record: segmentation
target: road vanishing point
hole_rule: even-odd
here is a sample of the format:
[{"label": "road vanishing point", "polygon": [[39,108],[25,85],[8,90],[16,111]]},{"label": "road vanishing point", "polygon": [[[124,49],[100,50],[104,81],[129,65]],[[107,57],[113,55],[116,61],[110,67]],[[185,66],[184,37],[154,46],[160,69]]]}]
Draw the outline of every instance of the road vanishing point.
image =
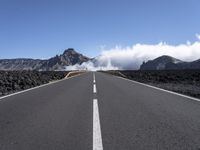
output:
[{"label": "road vanishing point", "polygon": [[200,150],[200,103],[198,100],[165,91],[110,75],[98,72],[88,72],[80,75],[26,91],[0,98],[0,150]]}]

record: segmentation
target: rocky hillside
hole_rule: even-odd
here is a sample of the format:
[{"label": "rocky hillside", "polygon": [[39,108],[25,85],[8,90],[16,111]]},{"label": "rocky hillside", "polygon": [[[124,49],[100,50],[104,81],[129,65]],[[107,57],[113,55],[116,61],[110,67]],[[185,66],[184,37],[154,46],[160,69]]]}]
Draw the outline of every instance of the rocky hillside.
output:
[{"label": "rocky hillside", "polygon": [[159,57],[153,60],[147,61],[145,64],[145,62],[140,66],[140,70],[187,70],[196,69],[200,69],[200,59],[195,61],[189,62],[185,62],[175,58],[168,56],[162,56],[160,57]]},{"label": "rocky hillside", "polygon": [[91,59],[77,52],[73,49],[70,48],[70,49],[65,50],[63,54],[59,55],[56,56],[49,59],[44,60],[36,59],[25,59],[21,58],[17,59],[1,59],[0,62],[0,70],[32,70],[47,71],[60,70],[64,70],[66,65],[67,66],[77,64],[82,64],[82,63],[87,61]]},{"label": "rocky hillside", "polygon": [[22,70],[24,71],[0,71],[0,96],[2,96],[13,93],[19,91],[27,89],[41,85],[53,81],[62,79],[66,76],[68,72],[64,71],[28,71]]}]

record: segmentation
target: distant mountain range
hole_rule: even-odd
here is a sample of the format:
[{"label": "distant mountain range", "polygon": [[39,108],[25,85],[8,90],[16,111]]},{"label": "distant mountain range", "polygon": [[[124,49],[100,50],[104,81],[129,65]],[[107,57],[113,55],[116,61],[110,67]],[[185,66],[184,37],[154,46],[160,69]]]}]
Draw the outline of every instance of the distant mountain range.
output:
[{"label": "distant mountain range", "polygon": [[64,70],[66,66],[68,66],[78,64],[83,64],[81,63],[86,62],[91,59],[75,51],[75,50],[71,48],[66,50],[65,50],[63,54],[59,55],[56,55],[56,56],[49,59],[44,60],[38,59],[28,59],[24,58],[14,59],[0,59],[0,70],[34,70],[43,71],[60,70]]},{"label": "distant mountain range", "polygon": [[[56,55],[56,56],[49,59],[41,60],[43,59],[29,59],[25,58],[11,59],[0,59],[0,70],[27,70],[48,71],[56,71],[65,70],[67,66],[71,66],[69,68],[72,66],[77,66],[74,68],[81,69],[85,69],[96,68],[101,69],[105,67],[106,68],[111,69],[109,68],[114,66],[110,62],[100,58],[100,56],[96,57],[92,59],[81,54],[77,52],[74,49],[70,48],[64,51],[62,55]],[[150,61],[145,62],[140,66],[140,70],[175,70],[194,69],[200,69],[200,59],[195,61],[190,62],[186,62],[169,56],[164,55],[153,60],[148,60]],[[120,67],[120,60],[119,62],[115,62],[114,68],[115,67],[121,68]],[[122,68],[127,70],[131,69],[132,64],[128,66],[130,67]],[[80,64],[85,63],[82,65]]]},{"label": "distant mountain range", "polygon": [[153,60],[147,61],[145,64],[145,62],[140,66],[140,70],[178,70],[195,69],[200,69],[200,59],[195,61],[190,62],[186,62],[169,56],[164,55],[164,56],[159,57]]}]

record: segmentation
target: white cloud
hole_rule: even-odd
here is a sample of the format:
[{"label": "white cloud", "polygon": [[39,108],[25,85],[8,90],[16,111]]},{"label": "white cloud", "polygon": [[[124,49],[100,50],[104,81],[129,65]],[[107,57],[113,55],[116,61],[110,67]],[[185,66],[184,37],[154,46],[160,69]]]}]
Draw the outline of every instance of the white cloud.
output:
[{"label": "white cloud", "polygon": [[196,34],[197,39],[200,40],[200,34]]},{"label": "white cloud", "polygon": [[101,60],[98,59],[94,60],[98,62],[96,62],[90,61],[82,63],[81,65],[77,64],[72,66],[66,66],[66,70],[88,70],[92,71],[103,70],[118,70],[118,67],[114,67],[111,63],[109,59],[106,60],[107,62],[103,64]]},{"label": "white cloud", "polygon": [[[151,60],[163,55],[167,55],[186,61],[193,61],[199,59],[200,59],[200,41],[197,41],[193,43],[186,42],[185,44],[174,45],[170,45],[162,42],[154,45],[144,44],[136,44],[130,47],[123,47],[117,46],[114,48],[107,50],[103,50],[100,56],[96,57],[95,61],[93,62],[87,62],[80,65],[70,66],[66,68],[70,71],[70,67],[82,69],[86,68],[89,70],[101,70],[99,69],[106,70],[127,69],[139,69],[140,66],[143,61],[146,61]],[[200,40],[200,36],[198,36],[199,38]]]},{"label": "white cloud", "polygon": [[187,43],[187,45],[191,45],[191,42],[189,40],[185,43]]}]

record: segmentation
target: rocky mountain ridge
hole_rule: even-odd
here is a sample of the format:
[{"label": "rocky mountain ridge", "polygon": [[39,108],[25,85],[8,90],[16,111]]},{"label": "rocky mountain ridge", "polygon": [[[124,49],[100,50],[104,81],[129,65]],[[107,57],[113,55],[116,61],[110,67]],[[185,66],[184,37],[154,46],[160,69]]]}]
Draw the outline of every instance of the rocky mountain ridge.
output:
[{"label": "rocky mountain ridge", "polygon": [[165,55],[160,57],[159,57],[153,60],[150,60],[146,62],[142,62],[144,63],[140,66],[140,70],[189,70],[200,69],[200,59],[196,60],[197,61],[188,62],[180,60],[170,56]]},{"label": "rocky mountain ridge", "polygon": [[47,71],[64,70],[66,66],[68,66],[78,64],[83,64],[81,63],[86,62],[91,59],[75,51],[74,49],[70,48],[66,50],[65,50],[63,54],[59,55],[56,55],[56,56],[49,59],[44,60],[38,59],[29,59],[25,58],[13,59],[0,59],[0,70],[30,70]]}]

